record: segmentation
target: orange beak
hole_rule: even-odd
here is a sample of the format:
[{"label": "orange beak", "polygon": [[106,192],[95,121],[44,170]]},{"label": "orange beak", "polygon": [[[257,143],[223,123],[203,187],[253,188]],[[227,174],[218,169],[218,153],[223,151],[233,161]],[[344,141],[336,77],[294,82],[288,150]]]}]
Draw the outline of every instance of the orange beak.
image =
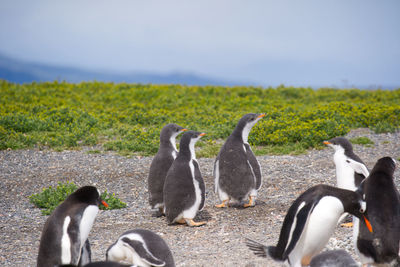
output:
[{"label": "orange beak", "polygon": [[328,141],[324,141],[323,143],[326,145],[332,144]]},{"label": "orange beak", "polygon": [[373,231],[372,226],[367,218],[363,215],[364,220],[368,229],[372,234]]},{"label": "orange beak", "polygon": [[256,118],[261,118],[265,116],[265,114],[261,114]]},{"label": "orange beak", "polygon": [[185,129],[181,129],[181,131],[187,131],[187,129],[183,128]]},{"label": "orange beak", "polygon": [[198,136],[202,136],[206,135],[206,133],[202,133]]},{"label": "orange beak", "polygon": [[106,207],[107,208],[110,206],[103,200],[101,200],[102,205]]}]

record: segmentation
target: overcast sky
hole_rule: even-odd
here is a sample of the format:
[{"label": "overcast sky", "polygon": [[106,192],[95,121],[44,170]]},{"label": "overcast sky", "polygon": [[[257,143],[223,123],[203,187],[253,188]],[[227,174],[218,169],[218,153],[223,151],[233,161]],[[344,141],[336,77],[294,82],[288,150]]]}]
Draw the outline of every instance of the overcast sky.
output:
[{"label": "overcast sky", "polygon": [[400,1],[340,0],[323,1],[319,0],[296,1],[278,0],[274,1],[264,0],[209,0],[205,1],[149,0],[138,1],[78,0],[61,1],[47,0],[1,0],[0,5],[0,53],[18,59],[84,68],[91,70],[167,72],[188,72],[227,80],[250,81],[264,86],[281,84],[290,85],[361,85],[400,86]]}]

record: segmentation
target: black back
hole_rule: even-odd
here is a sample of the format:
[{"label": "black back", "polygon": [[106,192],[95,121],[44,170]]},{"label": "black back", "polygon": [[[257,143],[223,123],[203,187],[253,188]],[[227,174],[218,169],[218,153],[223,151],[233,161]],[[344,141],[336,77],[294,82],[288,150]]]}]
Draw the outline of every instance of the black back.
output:
[{"label": "black back", "polygon": [[395,168],[395,164],[392,158],[385,157],[378,160],[367,179],[362,183],[362,188],[367,205],[367,214],[373,228],[373,233],[369,232],[365,225],[360,224],[357,245],[359,251],[363,254],[373,258],[376,263],[387,263],[397,259],[399,260],[398,251],[399,253],[400,229],[400,200],[399,193],[393,181],[393,176]]},{"label": "black back", "polygon": [[176,124],[168,124],[163,127],[160,136],[160,144],[159,149],[152,161],[149,172],[148,181],[149,198],[149,202],[152,207],[159,203],[163,203],[163,188],[165,180],[166,175],[174,160],[174,158],[171,153],[177,149],[173,146],[170,141],[171,136],[178,133],[182,131],[183,127]]},{"label": "black back", "polygon": [[[64,221],[67,216],[70,216],[71,220],[68,229],[68,233],[70,237],[73,248],[80,248],[79,229],[79,224],[83,213],[87,206],[92,205],[99,205],[101,201],[99,194],[95,186],[85,186],[80,188],[66,198],[66,200],[59,205],[52,213],[46,221],[42,232],[39,249],[37,264],[38,267],[52,267],[61,264],[61,240],[63,232],[63,227]],[[73,264],[78,264],[80,251],[75,249],[71,256]],[[87,250],[87,247],[82,248]]]},{"label": "black back", "polygon": [[201,175],[199,167],[196,160],[192,159],[192,158],[189,146],[192,138],[197,138],[200,134],[200,132],[189,131],[184,133],[180,142],[180,150],[177,157],[171,166],[167,174],[163,190],[164,196],[165,211],[167,219],[170,224],[182,211],[191,207],[195,202],[195,189],[193,183],[192,174],[188,163],[192,162],[194,166],[194,170],[195,178],[199,183],[202,198],[199,210],[203,209],[205,198],[205,188],[204,181]]},{"label": "black back", "polygon": [[[355,192],[326,185],[318,185],[310,188],[300,195],[293,203],[289,209],[285,217],[277,246],[268,247],[269,254],[275,259],[282,261],[286,260],[288,256],[294,248],[302,233],[308,217],[312,212],[315,206],[320,200],[322,198],[326,196],[332,196],[338,198],[342,203],[344,207],[344,211],[354,215],[359,218],[363,217],[360,211],[360,202],[362,199],[361,195]],[[292,224],[295,218],[295,215],[297,220],[296,228],[294,229],[290,244],[285,251],[289,238]],[[296,216],[296,213],[298,208],[302,202],[306,202],[304,206]]]}]

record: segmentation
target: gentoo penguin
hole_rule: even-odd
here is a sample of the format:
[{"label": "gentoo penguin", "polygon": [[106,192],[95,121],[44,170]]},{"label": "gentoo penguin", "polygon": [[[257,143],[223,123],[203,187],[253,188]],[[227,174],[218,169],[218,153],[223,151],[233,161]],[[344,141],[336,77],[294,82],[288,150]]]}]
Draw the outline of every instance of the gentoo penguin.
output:
[{"label": "gentoo penguin", "polygon": [[325,246],[333,232],[341,215],[346,212],[363,219],[372,232],[372,228],[367,219],[363,214],[366,207],[361,195],[355,192],[326,185],[317,185],[309,189],[303,193],[294,201],[285,217],[277,246],[270,246],[268,247],[248,239],[247,244],[250,249],[254,251],[256,255],[264,257],[269,256],[278,261],[283,261],[294,267],[298,267],[310,264],[311,258],[320,252]]},{"label": "gentoo penguin", "polygon": [[389,157],[385,157],[378,160],[367,179],[361,185],[367,206],[367,215],[375,229],[372,234],[366,229],[364,224],[359,224],[359,229],[356,250],[363,264],[389,264],[389,266],[400,266],[399,248],[400,236],[400,198],[399,193],[395,185],[393,176],[395,169],[395,160]]},{"label": "gentoo penguin", "polygon": [[140,266],[154,266],[175,267],[173,256],[166,242],[158,235],[148,230],[140,229],[136,229],[125,232],[121,235],[116,242],[109,247],[106,252],[106,257],[107,261],[123,262]]},{"label": "gentoo penguin", "polygon": [[100,203],[108,207],[107,203],[100,198],[100,194],[96,187],[90,186],[85,186],[78,189],[73,193],[53,211],[47,220],[44,226],[41,237],[37,262],[37,267],[52,267],[63,264],[68,264],[82,266],[90,261],[90,255],[84,255],[90,250],[90,246],[88,242],[88,236],[98,212]]},{"label": "gentoo penguin", "polygon": [[160,142],[159,149],[153,160],[151,164],[149,173],[148,180],[149,202],[152,209],[159,209],[162,214],[163,211],[163,188],[166,175],[172,163],[176,157],[178,152],[176,148],[176,137],[181,133],[187,130],[182,127],[178,125],[174,124],[168,124],[163,127],[160,136]]},{"label": "gentoo penguin", "polygon": [[[121,264],[117,262],[105,261],[101,261],[97,262],[92,262],[83,266],[84,267],[136,267],[136,265],[129,265]],[[77,267],[74,265],[69,264],[67,265],[58,265],[58,267]]]},{"label": "gentoo penguin", "polygon": [[193,131],[189,131],[184,133],[180,141],[180,149],[176,159],[174,161],[167,174],[164,186],[164,210],[169,223],[185,223],[191,226],[199,226],[204,224],[207,222],[194,222],[193,220],[199,210],[203,210],[205,199],[205,186],[195,154],[195,143],[206,133],[202,133]]},{"label": "gentoo penguin", "polygon": [[331,147],[335,150],[334,157],[334,162],[336,167],[337,187],[344,189],[355,191],[358,187],[363,179],[364,179],[369,175],[369,171],[363,162],[358,156],[354,154],[352,145],[346,138],[342,137],[336,137],[322,143]]},{"label": "gentoo penguin", "polygon": [[248,142],[248,135],[252,128],[265,114],[257,114],[251,113],[243,116],[239,121],[235,129],[225,142],[216,158],[214,165],[215,193],[217,193],[222,203],[215,206],[219,208],[226,207],[230,201],[236,202],[240,202],[245,199],[249,198],[249,202],[244,205],[244,207],[254,206],[257,193],[261,186],[261,170],[260,165],[252,151]]},{"label": "gentoo penguin", "polygon": [[352,258],[350,254],[344,250],[329,250],[331,251],[327,251],[323,252],[312,258],[311,262],[309,267],[357,267],[359,266],[356,261]]}]

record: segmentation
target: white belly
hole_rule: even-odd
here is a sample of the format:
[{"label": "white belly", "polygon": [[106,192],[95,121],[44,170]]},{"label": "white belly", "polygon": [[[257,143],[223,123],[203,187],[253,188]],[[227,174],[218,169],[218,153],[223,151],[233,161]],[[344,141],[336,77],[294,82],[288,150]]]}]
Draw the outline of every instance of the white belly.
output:
[{"label": "white belly", "polygon": [[199,209],[201,201],[201,192],[200,188],[199,183],[195,178],[194,170],[194,166],[192,161],[190,161],[189,165],[191,170],[192,176],[195,192],[195,201],[193,205],[188,209],[183,211],[182,216],[186,219],[193,219],[196,215]]},{"label": "white belly", "polygon": [[301,261],[303,257],[310,257],[310,258],[320,252],[325,246],[333,233],[341,214],[344,212],[344,208],[340,200],[331,196],[326,196],[321,199],[309,217],[302,234],[294,249],[289,255],[290,262],[295,266],[301,266]]}]

